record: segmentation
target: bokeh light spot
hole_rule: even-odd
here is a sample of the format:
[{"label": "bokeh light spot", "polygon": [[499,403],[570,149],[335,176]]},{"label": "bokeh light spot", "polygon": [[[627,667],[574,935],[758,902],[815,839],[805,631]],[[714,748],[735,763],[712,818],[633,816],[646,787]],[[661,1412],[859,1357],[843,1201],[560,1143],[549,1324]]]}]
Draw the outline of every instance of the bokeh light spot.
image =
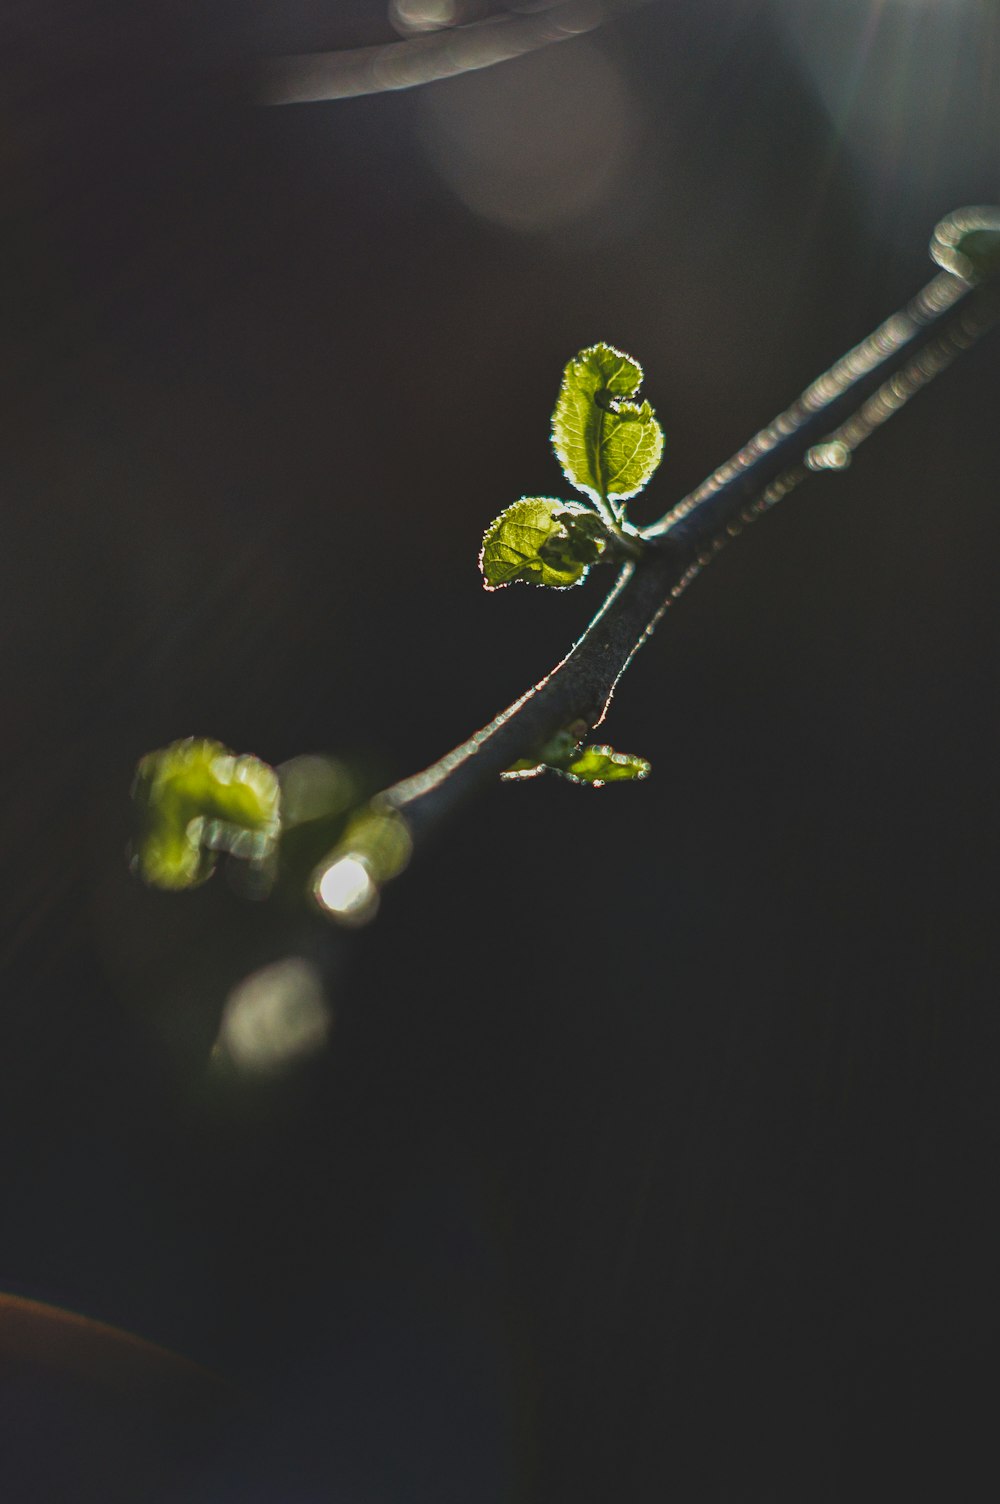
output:
[{"label": "bokeh light spot", "polygon": [[229,993],[213,1054],[242,1072],[271,1075],[317,1052],[326,1044],[332,1025],[332,1016],[317,969],[304,959],[293,955],[248,975]]},{"label": "bokeh light spot", "polygon": [[347,924],[363,925],[373,918],[378,904],[378,890],[364,862],[358,857],[347,854],[337,858],[321,873],[315,887],[316,898],[321,906],[333,917]]},{"label": "bokeh light spot", "polygon": [[569,44],[516,59],[500,68],[449,80],[426,92],[421,101],[421,136],[433,166],[468,208],[491,222],[522,232],[541,232],[582,220],[609,202],[631,138],[634,107],[620,70],[595,42],[578,39]]}]

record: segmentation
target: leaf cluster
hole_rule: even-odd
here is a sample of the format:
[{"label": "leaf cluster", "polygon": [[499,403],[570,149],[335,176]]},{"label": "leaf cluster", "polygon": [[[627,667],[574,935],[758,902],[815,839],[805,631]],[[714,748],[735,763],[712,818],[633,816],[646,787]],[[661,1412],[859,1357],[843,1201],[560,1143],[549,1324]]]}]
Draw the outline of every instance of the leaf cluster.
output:
[{"label": "leaf cluster", "polygon": [[179,890],[198,886],[211,876],[221,852],[236,856],[259,866],[271,859],[280,825],[280,786],[275,770],[252,755],[236,756],[219,742],[191,737],[146,755],[138,764],[132,791],[137,827],[132,849],[132,866],[146,882],[162,888]]},{"label": "leaf cluster", "polygon": [[604,559],[619,559],[637,551],[639,535],[626,524],[623,503],[643,490],[660,463],[664,433],[648,401],[636,401],[643,376],[641,365],[615,347],[600,342],[579,352],[566,366],[551,423],[552,442],[566,479],[587,499],[585,504],[541,497],[523,497],[500,514],[487,529],[479,559],[486,589],[496,589],[516,581],[563,589],[581,582],[592,565]]}]

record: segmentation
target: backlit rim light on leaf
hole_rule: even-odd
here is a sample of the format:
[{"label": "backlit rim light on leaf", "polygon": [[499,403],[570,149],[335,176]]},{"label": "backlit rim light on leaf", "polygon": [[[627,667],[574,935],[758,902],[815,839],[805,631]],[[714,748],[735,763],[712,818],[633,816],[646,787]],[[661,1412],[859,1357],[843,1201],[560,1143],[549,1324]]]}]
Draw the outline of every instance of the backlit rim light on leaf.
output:
[{"label": "backlit rim light on leaf", "polygon": [[521,759],[501,774],[502,781],[521,781],[536,777],[543,772],[550,771],[574,783],[599,788],[609,783],[644,780],[651,772],[651,763],[635,754],[621,753],[607,745],[578,746],[567,731],[559,734],[535,757]]},{"label": "backlit rim light on leaf", "polygon": [[651,764],[646,760],[631,753],[621,753],[606,745],[592,745],[583,748],[579,754],[565,766],[553,769],[561,776],[575,783],[588,785],[595,788],[603,787],[606,783],[644,780],[651,773]]},{"label": "backlit rim light on leaf", "polygon": [[[530,583],[556,589],[566,589],[581,583],[590,566],[576,549],[571,530],[572,519],[576,515],[588,517],[594,515],[580,504],[544,497],[522,497],[494,519],[485,532],[478,560],[486,590],[497,590],[513,583]],[[599,555],[600,547],[594,545],[593,558]]]}]

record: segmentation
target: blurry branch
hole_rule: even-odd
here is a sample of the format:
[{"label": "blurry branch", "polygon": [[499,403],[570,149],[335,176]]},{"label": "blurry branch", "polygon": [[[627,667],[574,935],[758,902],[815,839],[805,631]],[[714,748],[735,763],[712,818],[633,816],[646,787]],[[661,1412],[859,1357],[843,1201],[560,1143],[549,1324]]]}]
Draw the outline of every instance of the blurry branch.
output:
[{"label": "blurry branch", "polygon": [[268,61],[260,87],[261,103],[273,105],[326,101],[411,88],[488,67],[595,30],[609,20],[651,0],[542,0],[530,6],[525,4],[508,12],[465,25],[454,26],[376,46],[289,56]]},{"label": "blurry branch", "polygon": [[518,759],[531,756],[557,733],[569,728],[577,739],[602,721],[619,678],[667,608],[727,541],[811,475],[846,468],[856,447],[1000,319],[1000,287],[995,277],[978,286],[951,272],[941,272],[914,299],[838,362],[748,444],[642,534],[647,543],[640,561],[626,564],[605,601],[573,649],[549,674],[488,725],[428,769],[387,789],[375,802],[402,814],[417,845]]}]

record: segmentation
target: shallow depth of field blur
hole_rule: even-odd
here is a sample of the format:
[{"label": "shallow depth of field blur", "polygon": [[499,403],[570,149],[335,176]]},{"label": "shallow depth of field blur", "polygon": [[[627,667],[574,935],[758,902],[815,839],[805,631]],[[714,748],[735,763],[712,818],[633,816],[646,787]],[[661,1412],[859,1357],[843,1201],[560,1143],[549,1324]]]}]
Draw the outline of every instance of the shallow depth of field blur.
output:
[{"label": "shallow depth of field blur", "polygon": [[[397,41],[498,11],[485,0],[231,0],[223,5],[35,0],[0,19],[0,216],[3,795],[0,1032],[0,1290],[90,1315],[228,1375],[252,1398],[178,1459],[132,1447],[118,1477],[123,1499],[358,1504],[647,1504],[971,1496],[992,1435],[1000,1351],[996,900],[1000,338],[986,339],[863,448],[846,475],[819,476],[727,550],[668,615],[623,680],[602,735],[653,763],[647,782],[594,792],[546,778],[497,786],[388,889],[375,922],[339,937],[293,910],[246,900],[221,872],[193,895],[153,893],[128,874],[129,788],[140,755],[191,733],[308,773],[370,790],[421,768],[489,719],[560,658],[602,598],[606,571],[573,592],[483,591],[475,563],[484,526],[518,495],[566,495],[547,432],[563,362],[600,339],[636,355],[667,438],[663,465],[631,515],[651,522],[927,279],[932,225],[957,205],[1000,202],[1000,6],[986,0],[656,0],[516,60],[411,90],[291,106],[261,104],[269,58]],[[15,1499],[86,1497],[87,1426],[54,1447],[47,1394],[7,1377],[0,1323],[0,1476]]]}]

